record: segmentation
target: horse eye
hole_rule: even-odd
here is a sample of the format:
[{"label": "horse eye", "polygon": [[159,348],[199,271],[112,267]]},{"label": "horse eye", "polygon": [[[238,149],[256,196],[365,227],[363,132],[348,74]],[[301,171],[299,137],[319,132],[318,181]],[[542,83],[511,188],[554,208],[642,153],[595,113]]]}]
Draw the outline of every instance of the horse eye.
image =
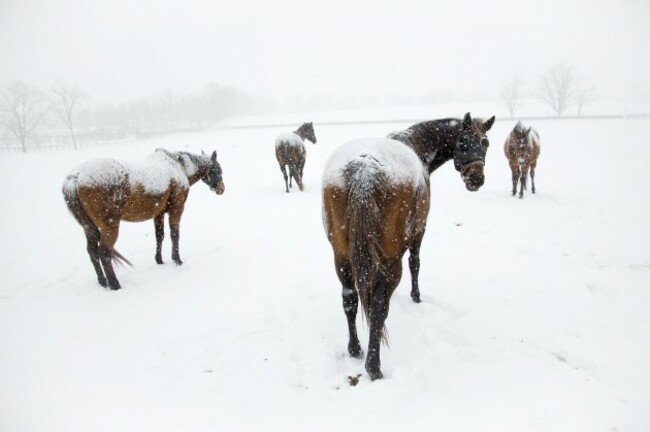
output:
[{"label": "horse eye", "polygon": [[481,141],[480,140],[482,146],[486,148],[489,146],[489,140],[486,138],[482,138]]}]

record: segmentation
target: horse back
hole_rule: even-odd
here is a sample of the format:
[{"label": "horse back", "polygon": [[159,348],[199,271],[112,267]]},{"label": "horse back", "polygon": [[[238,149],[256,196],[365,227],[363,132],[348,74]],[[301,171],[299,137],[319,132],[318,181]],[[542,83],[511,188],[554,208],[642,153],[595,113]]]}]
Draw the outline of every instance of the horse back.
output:
[{"label": "horse back", "polygon": [[[421,163],[413,151],[404,145],[403,150],[412,153],[409,157],[412,164],[404,170],[412,176],[395,177],[396,162],[403,162],[397,158],[390,159],[392,163],[386,163],[389,159],[376,159],[371,152],[362,151],[360,155],[337,167],[335,163],[328,163],[324,177],[323,191],[324,225],[335,254],[342,257],[349,257],[352,252],[351,241],[351,230],[358,229],[360,225],[370,226],[369,232],[378,243],[385,259],[401,258],[416,236],[424,231],[429,208],[429,196],[428,177],[424,175]],[[360,222],[359,217],[368,219]]]},{"label": "horse back", "polygon": [[123,220],[137,222],[150,219],[165,211],[169,211],[171,206],[182,207],[188,195],[189,185],[186,177],[181,173],[179,168],[165,161],[132,164],[119,162],[111,159],[88,161],[74,171],[76,178],[76,188],[81,204],[96,226],[102,227],[115,221]]}]

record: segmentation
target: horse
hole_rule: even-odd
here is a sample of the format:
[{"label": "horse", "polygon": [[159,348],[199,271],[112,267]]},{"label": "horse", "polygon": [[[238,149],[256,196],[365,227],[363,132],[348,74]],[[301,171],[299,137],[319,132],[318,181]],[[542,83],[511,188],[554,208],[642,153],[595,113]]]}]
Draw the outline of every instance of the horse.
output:
[{"label": "horse", "polygon": [[384,323],[388,315],[390,299],[401,278],[403,256],[408,248],[410,252],[409,265],[412,277],[411,297],[416,303],[420,301],[418,277],[420,267],[419,250],[425,231],[430,202],[430,174],[452,158],[455,168],[459,172],[467,190],[476,191],[483,185],[485,157],[489,144],[486,134],[496,119],[492,117],[486,121],[473,119],[468,112],[463,119],[443,119],[418,123],[401,132],[389,134],[388,138],[374,138],[355,140],[344,144],[331,155],[325,166],[322,182],[323,225],[333,251],[336,272],[342,286],[342,301],[347,320],[349,334],[348,353],[354,358],[364,358],[357,334],[356,318],[359,301],[369,325],[368,353],[365,368],[371,380],[383,378],[380,365],[380,345],[386,338]]},{"label": "horse", "polygon": [[164,214],[168,213],[172,244],[172,260],[179,265],[183,264],[179,254],[179,231],[181,218],[190,187],[200,179],[220,196],[225,190],[221,169],[215,150],[211,156],[184,152],[172,152],[159,148],[152,154],[140,161],[121,161],[106,158],[87,161],[76,167],[66,176],[62,190],[67,207],[84,231],[87,242],[87,250],[101,286],[114,290],[121,288],[111,262],[132,264],[113,248],[118,238],[120,221],[138,222],[154,219],[156,246],[155,260],[159,264],[163,264],[161,249],[164,236]]},{"label": "horse", "polygon": [[509,163],[512,174],[512,197],[516,194],[518,181],[520,184],[519,199],[523,198],[524,189],[527,189],[526,185],[529,168],[531,179],[531,192],[535,193],[536,191],[534,179],[537,162],[540,152],[540,138],[538,132],[531,127],[526,128],[519,120],[506,140],[504,146],[504,152]]},{"label": "horse", "polygon": [[[317,141],[312,122],[304,123],[294,132],[280,134],[277,138],[275,144],[275,149],[276,157],[284,178],[286,192],[289,193],[289,188],[292,187],[292,177],[296,182],[301,192],[303,189],[302,177],[306,156],[306,150],[304,144],[305,139],[310,141],[315,145]],[[288,167],[289,173],[287,176],[286,167]]]}]

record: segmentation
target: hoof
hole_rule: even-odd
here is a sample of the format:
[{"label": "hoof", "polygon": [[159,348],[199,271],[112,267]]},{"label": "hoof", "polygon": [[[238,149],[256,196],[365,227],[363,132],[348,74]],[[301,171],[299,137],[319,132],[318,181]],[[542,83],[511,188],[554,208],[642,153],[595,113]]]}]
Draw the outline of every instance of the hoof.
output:
[{"label": "hoof", "polygon": [[377,371],[370,372],[372,371],[367,371],[368,375],[372,382],[373,381],[380,379],[383,379],[383,375],[380,370],[377,370]]},{"label": "hoof", "polygon": [[181,258],[175,258],[173,259],[174,263],[176,263],[177,265],[181,265],[184,263],[179,259]]},{"label": "hoof", "polygon": [[159,264],[164,264],[164,263],[161,257],[160,256],[156,256],[155,259],[156,263]]},{"label": "hoof", "polygon": [[98,282],[100,286],[105,287],[109,286],[108,285],[107,282],[105,278],[98,278]]},{"label": "hoof", "polygon": [[349,355],[353,358],[362,359],[364,355],[364,353],[360,346],[350,346],[349,345],[348,350]]},{"label": "hoof", "polygon": [[416,294],[417,295],[412,294],[411,297],[413,301],[413,302],[417,303],[421,303],[420,293]]},{"label": "hoof", "polygon": [[121,289],[121,287],[119,283],[114,283],[116,284],[109,284],[109,289],[112,291],[116,291]]}]

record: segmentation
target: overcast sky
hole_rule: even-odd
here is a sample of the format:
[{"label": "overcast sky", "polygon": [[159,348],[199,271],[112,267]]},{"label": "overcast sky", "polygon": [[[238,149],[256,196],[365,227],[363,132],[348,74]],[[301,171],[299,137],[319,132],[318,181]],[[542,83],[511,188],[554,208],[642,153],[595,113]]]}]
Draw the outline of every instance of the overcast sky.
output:
[{"label": "overcast sky", "polygon": [[542,69],[561,61],[572,62],[580,76],[597,85],[602,95],[622,94],[629,97],[638,91],[650,94],[650,1],[644,0],[492,0],[476,1],[400,0],[396,1],[366,0],[289,1],[257,0],[0,0],[0,86],[16,78],[44,87],[57,78],[78,85],[97,100],[113,101],[148,95],[170,88],[179,92],[196,91],[209,81],[235,86],[252,93],[300,95],[314,93],[383,95],[393,93],[414,94],[450,88],[457,94],[497,94],[502,81],[516,72],[532,90]]}]

